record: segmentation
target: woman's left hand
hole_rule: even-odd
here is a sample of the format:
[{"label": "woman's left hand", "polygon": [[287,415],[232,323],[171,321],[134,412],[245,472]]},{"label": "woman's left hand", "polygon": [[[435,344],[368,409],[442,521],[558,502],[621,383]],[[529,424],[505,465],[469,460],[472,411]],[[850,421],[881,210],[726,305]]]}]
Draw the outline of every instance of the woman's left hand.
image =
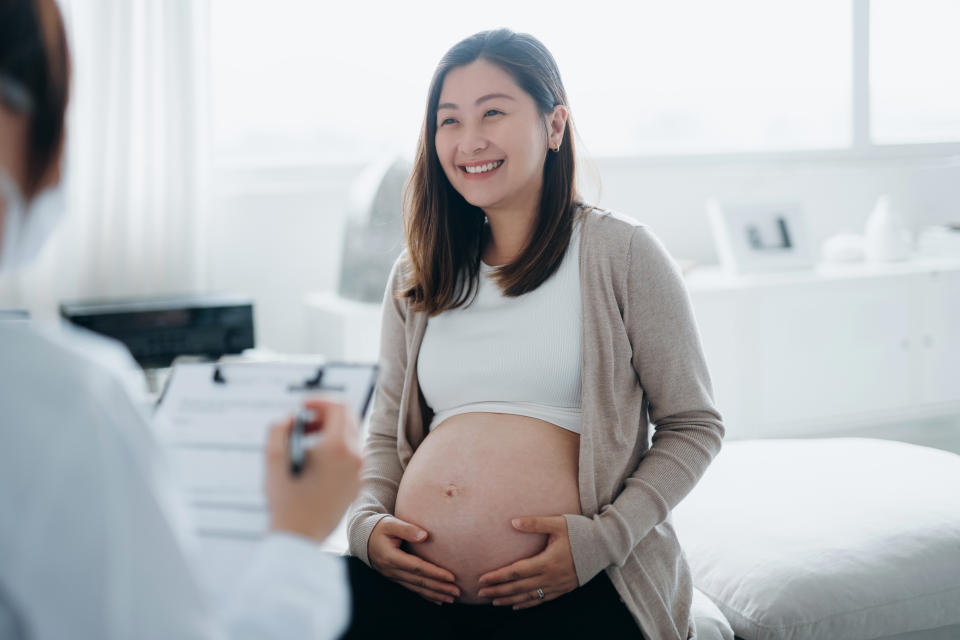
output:
[{"label": "woman's left hand", "polygon": [[[538,554],[515,562],[510,565],[482,575],[479,580],[479,596],[493,598],[493,604],[498,606],[513,605],[514,610],[532,607],[557,598],[579,586],[569,541],[566,520],[563,516],[527,517],[513,519],[512,524],[516,530],[527,533],[549,534],[548,541],[544,550]],[[537,592],[542,588],[543,598]]]}]

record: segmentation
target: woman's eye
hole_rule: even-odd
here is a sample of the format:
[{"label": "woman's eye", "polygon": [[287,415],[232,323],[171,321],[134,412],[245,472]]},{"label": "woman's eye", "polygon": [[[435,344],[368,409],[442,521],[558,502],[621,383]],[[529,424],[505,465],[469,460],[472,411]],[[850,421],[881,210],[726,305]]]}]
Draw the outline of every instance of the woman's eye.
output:
[{"label": "woman's eye", "polygon": [[496,109],[490,109],[486,111],[484,115],[487,116],[497,115],[501,115],[504,113]]},{"label": "woman's eye", "polygon": [[442,126],[450,124],[453,124],[457,121],[453,118],[445,118],[440,122],[440,126]]}]

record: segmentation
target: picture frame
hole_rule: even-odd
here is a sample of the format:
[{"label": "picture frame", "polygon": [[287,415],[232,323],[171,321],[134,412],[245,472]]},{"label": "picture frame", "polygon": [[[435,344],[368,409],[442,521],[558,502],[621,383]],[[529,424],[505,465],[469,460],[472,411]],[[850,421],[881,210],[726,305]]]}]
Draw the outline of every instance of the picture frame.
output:
[{"label": "picture frame", "polygon": [[706,210],[722,267],[729,274],[739,274],[813,268],[815,260],[802,207],[797,203],[771,204],[752,203],[746,204],[721,204],[717,198],[707,198]]}]

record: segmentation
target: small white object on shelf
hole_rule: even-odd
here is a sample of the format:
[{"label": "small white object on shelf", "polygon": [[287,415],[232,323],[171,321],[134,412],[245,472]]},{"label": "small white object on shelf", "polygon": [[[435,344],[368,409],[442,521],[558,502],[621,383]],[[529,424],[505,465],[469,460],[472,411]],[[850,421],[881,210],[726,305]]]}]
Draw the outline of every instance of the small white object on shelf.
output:
[{"label": "small white object on shelf", "polygon": [[845,264],[862,262],[865,258],[865,241],[864,236],[850,233],[840,233],[829,237],[824,242],[821,249],[821,261],[826,264]]},{"label": "small white object on shelf", "polygon": [[890,199],[888,195],[880,195],[867,221],[865,235],[865,251],[867,259],[872,262],[887,262],[904,260],[908,257],[910,249],[910,235],[902,218],[899,214],[890,204]]}]

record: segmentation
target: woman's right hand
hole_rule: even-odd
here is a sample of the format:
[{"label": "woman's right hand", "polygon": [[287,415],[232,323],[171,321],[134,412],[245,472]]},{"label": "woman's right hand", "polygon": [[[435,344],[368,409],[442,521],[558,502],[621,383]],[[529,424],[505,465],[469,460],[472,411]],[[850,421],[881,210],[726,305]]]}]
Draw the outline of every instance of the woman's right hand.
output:
[{"label": "woman's right hand", "polygon": [[307,450],[305,466],[299,476],[290,475],[289,440],[294,420],[290,418],[272,428],[268,437],[266,487],[271,516],[271,530],[285,531],[322,541],[332,532],[357,494],[361,483],[362,456],[359,450],[359,438],[357,425],[349,409],[341,403],[322,400],[310,400],[303,405],[314,414],[320,433],[319,441]]},{"label": "woman's right hand", "polygon": [[454,583],[456,578],[452,573],[411,554],[405,552],[400,548],[404,540],[413,543],[425,542],[429,534],[419,527],[401,520],[393,516],[386,516],[377,523],[370,535],[368,543],[368,558],[372,567],[386,577],[397,582],[406,588],[437,604],[444,602],[451,603],[460,595],[460,590]]}]

